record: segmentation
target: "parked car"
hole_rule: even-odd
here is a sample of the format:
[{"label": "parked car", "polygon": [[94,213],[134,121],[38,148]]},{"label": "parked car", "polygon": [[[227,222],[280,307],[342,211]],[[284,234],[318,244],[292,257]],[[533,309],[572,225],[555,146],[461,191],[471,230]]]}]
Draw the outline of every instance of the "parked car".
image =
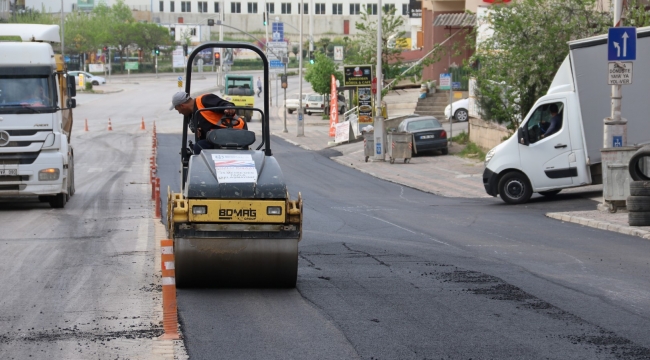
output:
[{"label": "parked car", "polygon": [[[338,112],[339,114],[343,114],[345,113],[347,109],[346,104],[347,104],[346,101],[345,96],[342,94],[338,94],[337,97],[337,102]],[[328,108],[328,114],[329,112],[329,106]]]},{"label": "parked car", "polygon": [[320,94],[311,94],[307,96],[307,100],[305,106],[305,111],[308,115],[312,115],[314,113],[320,113],[324,112],[324,96]]},{"label": "parked car", "polygon": [[462,99],[452,103],[451,105],[447,105],[444,112],[446,119],[449,119],[450,114],[453,114],[453,118],[457,121],[463,122],[468,121],[469,117],[468,113],[469,103],[469,99]]},{"label": "parked car", "polygon": [[[285,105],[288,113],[292,115],[293,112],[298,110],[299,106],[300,95],[298,94],[291,94],[293,95],[288,95],[287,99],[285,101]],[[309,94],[303,94],[302,105],[303,103],[303,108],[304,108],[306,104],[306,100]]]},{"label": "parked car", "polygon": [[75,77],[75,81],[78,85],[79,81],[79,74],[83,74],[86,82],[90,82],[93,86],[94,85],[106,84],[106,81],[104,77],[99,76],[90,74],[90,73],[82,71],[69,71],[68,74]]},{"label": "parked car", "polygon": [[409,117],[402,121],[398,127],[398,132],[407,132],[413,134],[414,145],[412,150],[413,154],[418,154],[427,151],[439,150],[444,155],[448,155],[448,143],[446,131],[442,127],[438,120],[432,116],[421,116],[417,117]]}]

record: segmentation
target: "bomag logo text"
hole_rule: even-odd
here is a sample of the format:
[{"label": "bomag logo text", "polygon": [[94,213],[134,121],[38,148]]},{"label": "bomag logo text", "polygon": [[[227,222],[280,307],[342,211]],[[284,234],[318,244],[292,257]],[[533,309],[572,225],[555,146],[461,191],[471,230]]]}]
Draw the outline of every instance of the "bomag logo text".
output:
[{"label": "bomag logo text", "polygon": [[228,220],[234,217],[242,218],[245,220],[256,220],[256,209],[219,209],[219,218],[224,220]]}]

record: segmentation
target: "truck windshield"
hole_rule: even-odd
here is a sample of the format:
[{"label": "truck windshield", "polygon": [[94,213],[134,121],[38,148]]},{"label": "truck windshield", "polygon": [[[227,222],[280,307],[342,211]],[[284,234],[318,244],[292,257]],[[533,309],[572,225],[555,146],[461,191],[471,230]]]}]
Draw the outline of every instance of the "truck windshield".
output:
[{"label": "truck windshield", "polygon": [[33,77],[21,76],[10,76],[4,75],[0,77],[0,113],[15,113],[46,112],[53,111],[56,105],[54,93],[50,84],[50,77],[46,76]]},{"label": "truck windshield", "polygon": [[227,83],[227,95],[237,95],[252,96],[253,94],[252,82],[252,78],[228,78]]}]

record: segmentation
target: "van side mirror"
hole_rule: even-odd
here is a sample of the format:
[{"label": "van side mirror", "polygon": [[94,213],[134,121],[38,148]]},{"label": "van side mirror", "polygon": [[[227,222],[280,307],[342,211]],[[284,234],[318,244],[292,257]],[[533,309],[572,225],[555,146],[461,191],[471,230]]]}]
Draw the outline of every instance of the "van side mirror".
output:
[{"label": "van side mirror", "polygon": [[75,97],[76,95],[76,84],[75,77],[68,74],[67,77],[67,88],[68,96],[71,97]]},{"label": "van side mirror", "polygon": [[518,129],[518,135],[517,133],[519,143],[522,145],[526,145],[527,146],[529,145],[529,141],[527,132],[524,128],[520,127]]},{"label": "van side mirror", "polygon": [[76,99],[72,98],[68,98],[66,104],[67,108],[71,109],[76,108]]}]

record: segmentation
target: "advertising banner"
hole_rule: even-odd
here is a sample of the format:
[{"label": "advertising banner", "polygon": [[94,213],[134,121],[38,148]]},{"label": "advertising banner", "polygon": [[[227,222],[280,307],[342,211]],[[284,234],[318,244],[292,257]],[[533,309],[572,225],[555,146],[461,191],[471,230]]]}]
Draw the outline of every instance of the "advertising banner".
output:
[{"label": "advertising banner", "polygon": [[348,121],[347,121],[337,124],[336,123],[335,132],[336,130],[335,139],[335,143],[339,143],[343,142],[350,141],[350,122]]},{"label": "advertising banner", "polygon": [[338,122],[338,100],[337,93],[336,78],[332,73],[331,78],[330,111],[330,127],[329,136],[332,137],[336,136],[336,130],[335,126]]},{"label": "advertising banner", "polygon": [[422,13],[421,6],[422,2],[417,0],[409,0],[409,18],[422,18]]},{"label": "advertising banner", "polygon": [[97,73],[98,72],[104,72],[105,66],[104,68],[104,64],[89,64],[89,72]]},{"label": "advertising banner", "polygon": [[172,56],[173,67],[178,68],[182,68],[186,65],[185,64],[183,53],[183,48],[179,46],[178,45],[174,51],[173,49]]},{"label": "advertising banner", "polygon": [[372,65],[351,65],[347,66],[344,66],[344,86],[370,86],[372,79]]},{"label": "advertising banner", "polygon": [[358,89],[358,121],[360,125],[363,124],[367,125],[373,123],[372,110],[372,102],[373,98],[371,92],[371,87],[363,87]]}]

